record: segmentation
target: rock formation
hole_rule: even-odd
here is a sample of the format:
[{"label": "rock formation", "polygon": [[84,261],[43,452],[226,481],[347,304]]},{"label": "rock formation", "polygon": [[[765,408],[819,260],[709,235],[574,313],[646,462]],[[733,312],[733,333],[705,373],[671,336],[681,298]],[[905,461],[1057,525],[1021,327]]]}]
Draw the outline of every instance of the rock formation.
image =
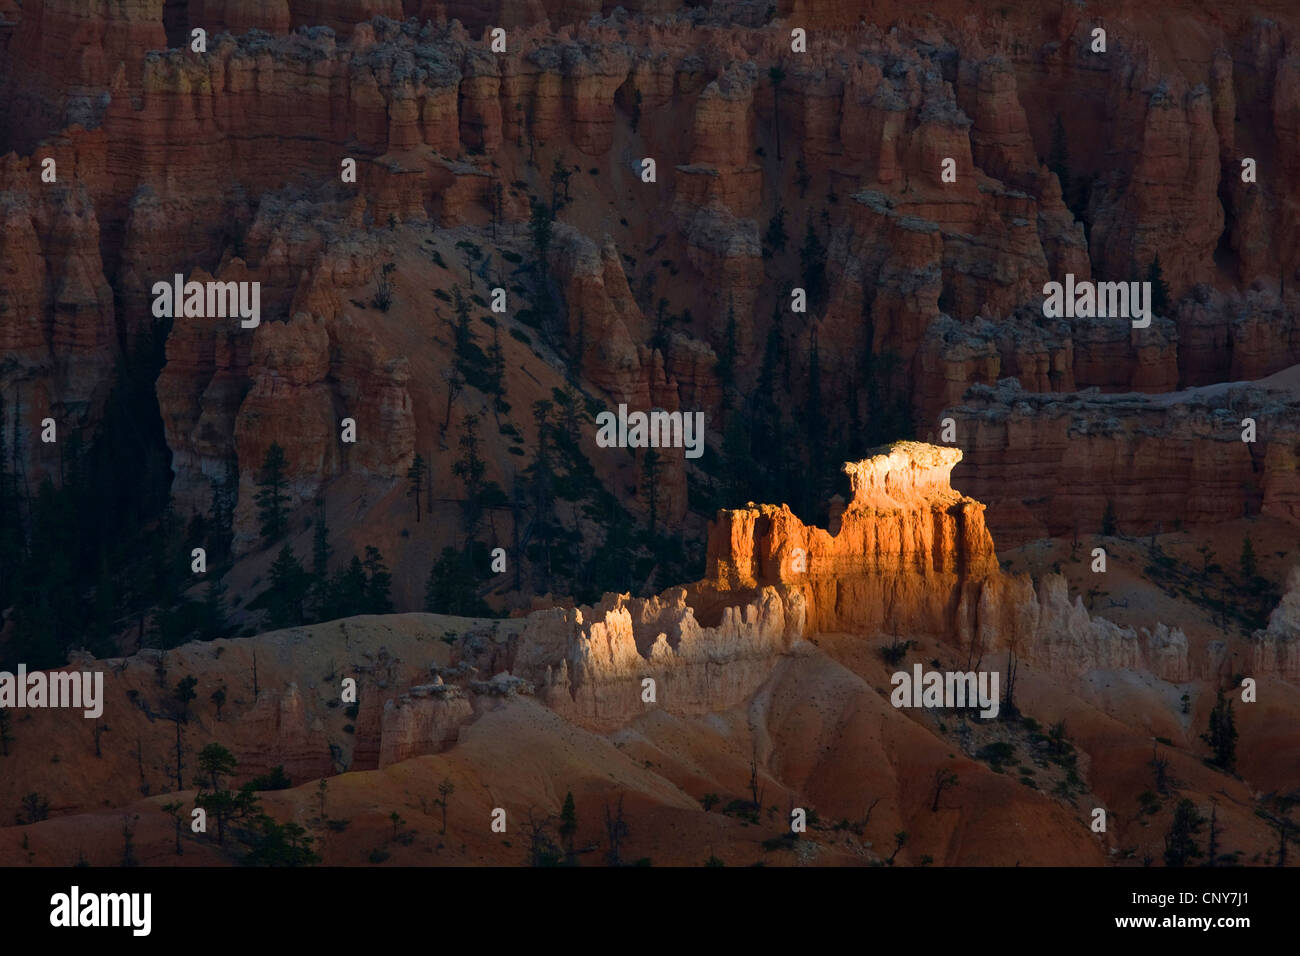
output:
[{"label": "rock formation", "polygon": [[[965,403],[950,410],[965,454],[961,482],[988,505],[1005,544],[1015,544],[1038,537],[1096,532],[1109,501],[1121,530],[1130,533],[1216,523],[1258,513],[1296,520],[1296,401],[1288,390],[1274,391],[1267,384],[1207,387],[1164,397],[1036,394],[1024,391],[1013,381],[1002,381],[995,387],[976,386],[968,392]],[[1248,417],[1257,423],[1256,442],[1242,441]]]},{"label": "rock formation", "polygon": [[653,681],[654,702],[672,714],[693,715],[728,709],[745,701],[769,674],[776,658],[802,637],[806,624],[800,595],[780,596],[774,588],[765,588],[752,603],[724,608],[717,626],[707,627],[700,624],[683,588],[675,588],[651,599],[634,599],[624,595],[609,595],[597,606],[532,613],[515,649],[515,672],[534,679],[543,702],[568,718],[598,729],[612,729],[646,710],[646,679]]}]

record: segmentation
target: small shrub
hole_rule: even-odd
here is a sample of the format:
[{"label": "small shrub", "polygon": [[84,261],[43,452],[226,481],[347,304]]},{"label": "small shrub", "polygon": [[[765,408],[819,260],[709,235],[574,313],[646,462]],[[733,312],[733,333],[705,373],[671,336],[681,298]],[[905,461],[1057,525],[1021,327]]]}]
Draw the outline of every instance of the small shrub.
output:
[{"label": "small shrub", "polygon": [[882,658],[891,666],[896,666],[901,663],[909,649],[916,645],[915,640],[901,641],[895,638],[890,645],[878,649]]},{"label": "small shrub", "polygon": [[282,765],[277,765],[267,774],[255,778],[247,785],[254,791],[270,791],[290,789],[292,784]]},{"label": "small shrub", "polygon": [[762,846],[765,851],[770,852],[778,850],[784,850],[793,849],[794,845],[798,838],[798,835],[792,832],[785,832],[780,835],[763,841]]},{"label": "small shrub", "polygon": [[978,751],[977,758],[988,762],[995,772],[1003,773],[1003,764],[1007,763],[1014,759],[1015,749],[1013,745],[1003,740],[986,745]]}]

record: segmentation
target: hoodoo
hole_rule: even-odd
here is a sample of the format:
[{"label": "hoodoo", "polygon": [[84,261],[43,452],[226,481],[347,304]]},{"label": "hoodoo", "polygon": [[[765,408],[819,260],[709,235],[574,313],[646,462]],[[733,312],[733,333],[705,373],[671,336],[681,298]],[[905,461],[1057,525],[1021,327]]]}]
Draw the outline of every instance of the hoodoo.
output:
[{"label": "hoodoo", "polygon": [[992,539],[984,521],[984,505],[952,489],[949,475],[962,456],[961,450],[915,442],[898,442],[863,460],[844,464],[853,498],[831,521],[830,530],[805,526],[787,506],[764,505],[721,511],[710,526],[706,577],[700,592],[715,599],[723,594],[774,585],[801,592],[806,600],[810,630],[865,632],[876,631],[942,633],[951,630],[959,605],[978,597],[981,582],[999,569]]}]

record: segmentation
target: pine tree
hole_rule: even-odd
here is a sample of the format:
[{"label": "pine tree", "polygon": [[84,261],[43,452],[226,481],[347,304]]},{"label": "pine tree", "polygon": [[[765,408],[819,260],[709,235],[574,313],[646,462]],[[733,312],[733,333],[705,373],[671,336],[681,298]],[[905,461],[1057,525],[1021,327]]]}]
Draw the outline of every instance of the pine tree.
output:
[{"label": "pine tree", "polygon": [[564,845],[567,865],[573,865],[576,861],[576,853],[574,843],[577,827],[576,807],[572,791],[566,793],[561,813],[558,831]]},{"label": "pine tree", "polygon": [[330,589],[330,599],[326,606],[326,619],[337,619],[367,612],[367,591],[368,583],[363,565],[360,558],[354,554],[349,564],[334,577]]},{"label": "pine tree", "polygon": [[800,257],[802,273],[809,306],[815,310],[820,310],[824,302],[826,291],[826,248],[817,235],[810,220],[807,224],[804,243],[800,249]]},{"label": "pine tree", "polygon": [[773,122],[778,161],[782,158],[780,131],[779,97],[782,85],[786,77],[785,71],[779,66],[773,66],[769,68],[768,74],[773,90],[773,103],[774,107]]},{"label": "pine tree", "polygon": [[238,492],[238,473],[236,460],[231,459],[226,462],[222,478],[212,480],[211,527],[209,533],[209,545],[210,559],[215,563],[222,563],[229,557],[231,544],[233,539],[233,518]]},{"label": "pine tree", "polygon": [[1204,820],[1197,811],[1194,802],[1189,799],[1182,799],[1176,807],[1171,827],[1165,837],[1166,848],[1164,855],[1166,866],[1173,867],[1184,867],[1193,859],[1203,855],[1201,850],[1195,839],[1195,835],[1199,832]]},{"label": "pine tree", "polygon": [[1117,532],[1117,521],[1113,501],[1107,499],[1102,519],[1102,525],[1101,532],[1103,536],[1114,536]]},{"label": "pine tree", "polygon": [[407,493],[408,497],[415,496],[417,524],[421,519],[421,496],[426,469],[423,457],[417,453],[408,469],[407,476],[409,485]]},{"label": "pine tree", "polygon": [[269,610],[269,625],[273,629],[302,625],[305,619],[304,604],[312,580],[296,557],[291,546],[285,543],[269,571],[271,584],[267,601]]},{"label": "pine tree", "polygon": [[177,683],[173,691],[173,702],[176,709],[177,719],[184,723],[188,722],[189,712],[189,705],[197,696],[195,689],[198,679],[191,675],[187,676]]},{"label": "pine tree", "polygon": [[778,199],[773,213],[763,239],[763,258],[770,258],[775,251],[784,250],[788,238],[784,225],[785,210],[780,200]]},{"label": "pine tree", "polygon": [[529,234],[533,249],[535,265],[543,281],[549,274],[549,264],[547,256],[552,236],[553,215],[542,202],[532,201],[529,228]]},{"label": "pine tree", "polygon": [[472,617],[484,617],[492,615],[491,609],[477,594],[477,582],[471,566],[463,555],[452,548],[445,548],[437,562],[432,567],[426,583],[425,600],[425,610],[431,613],[451,614]]},{"label": "pine tree", "polygon": [[219,577],[214,577],[209,582],[203,605],[203,621],[200,638],[206,641],[216,640],[228,636],[231,630],[227,618],[223,599],[227,588]]},{"label": "pine tree", "polygon": [[528,536],[537,542],[537,552],[534,560],[543,577],[541,589],[549,592],[551,584],[551,554],[555,538],[559,530],[555,517],[555,493],[556,475],[552,459],[552,435],[555,428],[550,417],[555,404],[548,400],[539,400],[532,405],[537,434],[533,460],[526,471],[528,495],[532,517]]},{"label": "pine tree", "polygon": [[462,434],[459,441],[461,455],[453,464],[453,474],[461,480],[465,488],[466,498],[462,506],[462,515],[467,539],[473,539],[482,515],[485,483],[486,462],[480,457],[477,431],[478,419],[476,415],[468,414],[462,419]]},{"label": "pine tree", "polygon": [[285,477],[284,472],[286,463],[284,451],[277,443],[272,443],[267,452],[258,481],[259,490],[255,498],[258,508],[258,514],[261,525],[260,531],[264,544],[269,545],[284,535],[288,528],[288,504],[290,499],[285,490]]},{"label": "pine tree", "polygon": [[312,572],[314,577],[321,582],[325,581],[328,575],[328,564],[333,551],[329,543],[328,529],[324,498],[318,498],[316,519],[313,528],[313,559]]},{"label": "pine tree", "polygon": [[330,619],[328,613],[332,601],[331,588],[328,566],[333,550],[329,542],[329,534],[324,497],[318,497],[316,501],[317,511],[313,524],[312,569],[309,591],[312,610],[312,621],[321,621]]},{"label": "pine tree", "polygon": [[1231,772],[1235,769],[1235,749],[1238,733],[1236,729],[1231,700],[1227,699],[1221,689],[1217,693],[1216,704],[1210,713],[1208,733],[1202,735],[1202,740],[1210,746],[1213,751],[1212,762],[1226,771]]},{"label": "pine tree", "polygon": [[455,284],[452,289],[453,297],[453,308],[456,318],[453,324],[453,336],[454,346],[458,359],[463,360],[474,338],[471,326],[471,313],[470,302],[464,295],[459,285]]},{"label": "pine tree", "polygon": [[384,562],[383,557],[379,550],[372,546],[366,546],[363,567],[368,575],[365,594],[366,613],[377,614],[391,613],[393,609],[391,598],[391,575]]},{"label": "pine tree", "polygon": [[1168,308],[1170,291],[1163,278],[1163,273],[1158,252],[1154,257],[1148,270],[1147,279],[1151,284],[1151,295],[1150,308],[1152,314],[1163,316]]},{"label": "pine tree", "polygon": [[[550,180],[552,187],[552,196],[551,211],[553,218],[561,208],[569,202],[569,181],[572,175],[572,169],[565,166],[557,155],[554,160]],[[563,199],[561,200],[560,193],[563,188]]]},{"label": "pine tree", "polygon": [[[506,384],[506,361],[500,339],[499,325],[493,325],[493,341],[488,350],[488,373],[492,387],[490,392],[493,396],[493,410],[499,428],[501,415],[509,411],[510,406],[505,402]],[[577,365],[581,365],[582,328],[580,323]]]}]

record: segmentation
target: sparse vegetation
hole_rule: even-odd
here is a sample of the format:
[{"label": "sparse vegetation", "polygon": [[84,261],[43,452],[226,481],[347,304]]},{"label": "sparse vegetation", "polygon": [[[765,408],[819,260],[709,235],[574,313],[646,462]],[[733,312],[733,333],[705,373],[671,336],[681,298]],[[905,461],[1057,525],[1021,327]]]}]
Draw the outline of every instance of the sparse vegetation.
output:
[{"label": "sparse vegetation", "polygon": [[891,666],[898,666],[912,647],[917,646],[917,642],[913,640],[901,641],[895,636],[891,643],[879,649],[880,656]]},{"label": "sparse vegetation", "polygon": [[1202,740],[1208,744],[1212,751],[1211,763],[1230,774],[1235,769],[1237,732],[1232,707],[1232,701],[1226,698],[1221,688],[1216,696],[1216,703],[1209,716],[1209,727],[1207,733],[1202,735]]}]

